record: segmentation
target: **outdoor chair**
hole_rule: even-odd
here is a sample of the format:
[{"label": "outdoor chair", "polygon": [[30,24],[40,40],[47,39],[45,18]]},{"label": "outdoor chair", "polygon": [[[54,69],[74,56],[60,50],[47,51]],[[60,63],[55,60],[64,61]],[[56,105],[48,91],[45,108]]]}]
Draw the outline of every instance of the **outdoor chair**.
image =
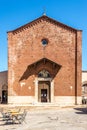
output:
[{"label": "outdoor chair", "polygon": [[17,111],[13,109],[13,111],[11,110],[12,111],[3,112],[3,110],[0,111],[2,115],[3,121],[5,121],[6,125],[8,123],[16,124],[16,123],[20,124],[24,121],[25,123],[25,118],[27,113],[26,110],[20,111],[22,110],[20,110]]},{"label": "outdoor chair", "polygon": [[10,117],[10,113],[9,112],[5,112],[1,109],[0,111],[2,116],[3,121],[7,121]]},{"label": "outdoor chair", "polygon": [[17,115],[16,119],[20,125],[24,120],[25,123],[25,118],[27,114],[27,111],[25,109],[24,112],[19,112],[18,117]]}]

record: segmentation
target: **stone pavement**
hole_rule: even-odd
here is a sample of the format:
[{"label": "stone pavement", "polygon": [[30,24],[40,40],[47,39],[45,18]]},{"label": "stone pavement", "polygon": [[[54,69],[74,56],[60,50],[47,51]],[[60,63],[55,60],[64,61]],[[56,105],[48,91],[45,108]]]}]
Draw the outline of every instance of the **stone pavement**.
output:
[{"label": "stone pavement", "polygon": [[42,109],[31,109],[27,108],[28,112],[26,117],[25,122],[24,122],[21,124],[7,124],[9,125],[4,124],[4,122],[0,120],[0,130],[87,130],[87,110],[86,106],[81,107],[79,106],[78,106],[74,108],[57,108],[59,107],[53,108],[45,108],[44,110]]}]

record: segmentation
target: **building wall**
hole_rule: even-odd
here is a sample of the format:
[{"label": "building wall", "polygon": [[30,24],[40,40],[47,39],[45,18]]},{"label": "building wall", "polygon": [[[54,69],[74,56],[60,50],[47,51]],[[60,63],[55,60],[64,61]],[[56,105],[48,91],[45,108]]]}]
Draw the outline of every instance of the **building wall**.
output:
[{"label": "building wall", "polygon": [[87,71],[82,71],[82,84],[83,84],[87,83]]},{"label": "building wall", "polygon": [[[45,57],[58,64],[61,65],[61,68],[54,78],[54,96],[81,96],[81,31],[75,31],[72,29],[60,25],[56,25],[55,23],[45,20],[41,19],[38,23],[38,21],[31,25],[32,26],[27,26],[27,28],[22,28],[18,30],[14,31],[8,33],[8,92],[9,96],[35,96],[35,86],[34,81],[36,76],[38,75],[32,75],[27,78],[20,81],[21,78],[28,67],[30,65]],[[48,39],[48,44],[45,48],[40,41],[44,38]],[[78,83],[77,81],[78,78]]]},{"label": "building wall", "polygon": [[[0,96],[2,101],[2,87],[3,85],[7,85],[8,86],[7,84],[7,78],[8,77],[7,74],[8,74],[8,71],[3,71],[3,72],[0,72]],[[19,98],[19,100],[16,100],[16,102],[15,103],[20,103],[21,102],[21,100],[23,101],[24,100],[25,103],[28,103],[26,102],[27,100],[32,100],[32,102],[35,100],[33,98],[35,97],[32,97],[32,96],[27,96],[26,98],[23,98],[23,97],[17,97],[17,99]],[[70,98],[64,96],[62,97],[63,98],[63,100],[61,100],[61,97],[57,97],[57,98],[55,98],[55,101],[57,100],[57,101],[59,101],[59,102],[63,102],[64,105],[64,100],[70,100],[71,101],[72,100],[73,103],[74,103],[74,97],[73,96]],[[83,85],[87,83],[87,71],[82,71],[82,85]],[[12,100],[13,103],[15,101],[15,99],[14,99],[14,95],[11,100]],[[28,99],[26,100],[26,99]],[[83,95],[82,95],[83,96]],[[66,99],[67,98],[67,99]],[[32,99],[33,99],[33,100]]]},{"label": "building wall", "polygon": [[7,90],[8,88],[7,89],[8,84],[7,80],[8,82],[8,71],[2,71],[4,72],[0,72],[0,95],[1,99],[0,102],[2,102],[2,92],[3,90]]},{"label": "building wall", "polygon": [[87,71],[82,71],[82,95],[83,103],[87,103]]}]

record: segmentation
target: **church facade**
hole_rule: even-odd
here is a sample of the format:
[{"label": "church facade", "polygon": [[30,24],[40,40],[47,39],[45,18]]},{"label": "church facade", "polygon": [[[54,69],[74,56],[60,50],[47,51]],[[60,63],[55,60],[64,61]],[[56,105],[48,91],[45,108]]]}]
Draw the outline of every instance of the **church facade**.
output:
[{"label": "church facade", "polygon": [[82,80],[81,73],[82,73],[81,69],[82,65],[81,56],[82,55],[81,50],[82,35],[82,31],[80,30],[75,29],[57,21],[44,15],[39,18],[38,18],[31,22],[12,31],[8,31],[8,103],[11,104],[35,104],[33,105],[43,104],[64,105],[64,104],[68,105],[73,104],[81,104],[81,78]]}]

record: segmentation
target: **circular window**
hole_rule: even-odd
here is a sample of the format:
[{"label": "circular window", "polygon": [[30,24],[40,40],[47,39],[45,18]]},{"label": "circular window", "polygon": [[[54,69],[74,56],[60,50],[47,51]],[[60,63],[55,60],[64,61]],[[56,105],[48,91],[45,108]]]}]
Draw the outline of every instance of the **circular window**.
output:
[{"label": "circular window", "polygon": [[46,39],[42,39],[42,45],[44,45],[44,46],[48,44],[48,40]]}]

